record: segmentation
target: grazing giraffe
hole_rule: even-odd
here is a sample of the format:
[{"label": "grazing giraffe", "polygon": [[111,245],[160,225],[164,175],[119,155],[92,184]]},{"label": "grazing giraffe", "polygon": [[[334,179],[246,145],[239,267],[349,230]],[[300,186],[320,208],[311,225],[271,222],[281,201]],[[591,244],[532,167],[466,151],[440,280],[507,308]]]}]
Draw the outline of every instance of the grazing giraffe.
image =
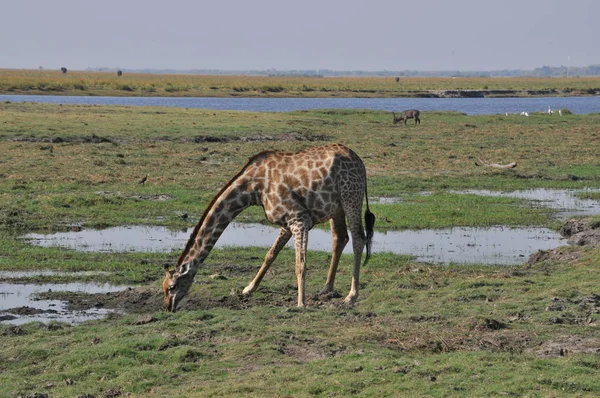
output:
[{"label": "grazing giraffe", "polygon": [[[175,312],[179,303],[186,295],[200,266],[207,257],[227,225],[244,209],[253,205],[263,206],[267,220],[281,227],[278,237],[268,251],[261,267],[255,277],[242,292],[247,295],[255,291],[272,263],[290,238],[294,237],[296,254],[295,258],[298,289],[298,307],[305,306],[305,266],[309,230],[315,225],[329,220],[333,239],[333,253],[323,294],[333,291],[335,275],[341,254],[349,239],[348,228],[351,232],[354,256],[354,266],[350,292],[345,299],[345,303],[353,303],[358,296],[359,284],[359,273],[363,248],[368,248],[364,264],[369,261],[375,217],[368,207],[366,169],[361,159],[350,149],[340,144],[333,144],[295,153],[267,151],[253,156],[241,170],[225,184],[208,205],[191,235],[184,250],[178,259],[175,269],[171,270],[165,265],[165,278],[163,283],[165,311]],[[365,232],[361,218],[363,194],[366,200]]]}]

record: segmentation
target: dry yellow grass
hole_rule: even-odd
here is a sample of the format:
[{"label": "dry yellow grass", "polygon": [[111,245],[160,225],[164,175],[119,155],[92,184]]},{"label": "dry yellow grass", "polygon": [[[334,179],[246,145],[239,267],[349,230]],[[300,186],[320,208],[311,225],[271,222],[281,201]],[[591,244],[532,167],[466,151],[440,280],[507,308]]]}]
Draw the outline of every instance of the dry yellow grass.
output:
[{"label": "dry yellow grass", "polygon": [[0,94],[104,95],[119,96],[207,96],[216,97],[239,96],[304,97],[405,97],[431,95],[438,91],[455,90],[473,90],[508,91],[504,93],[492,93],[492,95],[509,95],[513,96],[542,95],[588,95],[600,92],[600,77],[540,78],[422,78],[418,77],[402,78],[397,83],[394,77],[349,77],[257,76],[242,76],[163,74],[125,73],[120,77],[114,73],[104,72],[70,71],[64,74],[59,71],[37,70],[22,70],[0,69]]}]

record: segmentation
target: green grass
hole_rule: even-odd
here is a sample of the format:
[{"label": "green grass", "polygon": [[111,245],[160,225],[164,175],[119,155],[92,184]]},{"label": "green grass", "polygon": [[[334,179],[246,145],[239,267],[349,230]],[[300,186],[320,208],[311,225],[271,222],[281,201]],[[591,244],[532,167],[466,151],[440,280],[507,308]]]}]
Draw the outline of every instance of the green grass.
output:
[{"label": "green grass", "polygon": [[[265,254],[265,248],[214,250],[196,277],[186,308],[174,314],[160,312],[163,263],[173,264],[179,253],[90,253],[28,245],[17,237],[27,232],[65,230],[80,224],[86,228],[132,224],[192,227],[214,194],[253,154],[265,149],[297,150],[337,140],[351,147],[363,158],[368,169],[370,202],[380,230],[502,225],[558,227],[552,215],[521,200],[452,193],[462,189],[599,188],[598,115],[571,115],[560,118],[539,114],[527,118],[423,112],[421,126],[393,126],[390,113],[364,110],[321,110],[284,113],[229,112],[158,108],[114,107],[0,103],[0,270],[48,269],[66,271],[105,271],[109,274],[35,277],[38,282],[85,280],[134,285],[147,293],[120,304],[131,312],[77,325],[29,323],[18,327],[0,323],[0,396],[32,396],[44,393],[52,397],[95,396],[228,396],[438,396],[596,396],[600,395],[597,325],[600,248],[562,247],[562,257],[532,265],[506,266],[442,266],[418,263],[411,257],[378,252],[361,271],[360,297],[352,309],[338,305],[343,299],[313,297],[323,286],[329,262],[329,253],[308,252],[308,308],[297,311],[293,250],[284,249],[255,294],[247,300],[237,295],[251,280]],[[342,298],[349,290],[351,256],[343,255],[335,285]],[[516,169],[500,170],[476,166],[477,158],[496,163],[518,162]],[[237,221],[261,221],[261,208],[250,208]],[[390,205],[377,204],[377,197],[394,197],[400,202]],[[136,182],[148,172],[150,180],[142,186]],[[220,138],[223,142],[205,142],[202,137]],[[105,296],[97,296],[92,303],[104,304]],[[179,217],[184,211],[191,215],[186,222]],[[273,140],[249,141],[269,135]]]},{"label": "green grass", "polygon": [[[423,191],[440,192],[429,197],[411,197],[408,203],[379,209],[398,227],[507,224],[542,225],[544,215],[516,201],[443,194],[446,190],[477,189],[508,190],[534,188],[579,188],[600,186],[600,165],[596,152],[598,115],[555,117],[537,114],[529,118],[495,116],[467,116],[455,113],[425,112],[421,126],[393,126],[388,112],[356,110],[321,110],[286,113],[261,113],[161,108],[66,106],[43,104],[0,104],[3,120],[0,126],[0,149],[3,154],[0,185],[0,225],[8,229],[48,230],[77,224],[92,227],[132,224],[158,224],[178,227],[184,225],[178,215],[187,211],[195,221],[216,191],[254,154],[264,149],[295,150],[336,141],[351,146],[364,160],[369,174],[369,194],[374,197],[396,197]],[[489,162],[507,163],[515,160],[519,167],[509,170],[497,170],[476,165],[479,158]],[[253,210],[246,214],[249,220],[261,219],[261,211]],[[145,186],[136,183],[147,173],[151,176]],[[493,213],[486,210],[491,206],[498,207]]]},{"label": "green grass", "polygon": [[[361,297],[353,308],[332,306],[341,299],[311,305],[305,310],[294,309],[293,252],[286,249],[245,309],[233,309],[218,305],[205,310],[186,310],[173,314],[153,312],[153,322],[138,324],[139,315],[116,316],[78,326],[30,324],[20,327],[0,326],[2,338],[0,394],[10,396],[48,391],[52,396],[76,396],[82,394],[101,396],[112,390],[138,395],[175,396],[346,396],[350,395],[471,396],[517,395],[594,396],[600,392],[598,354],[585,353],[586,344],[597,345],[596,326],[585,321],[591,309],[578,304],[596,290],[599,250],[586,250],[580,260],[571,263],[508,267],[434,266],[414,263],[410,258],[386,254],[377,255],[363,271]],[[191,295],[198,297],[228,297],[230,289],[240,289],[250,280],[262,249],[216,250],[199,274]],[[315,292],[322,286],[327,266],[327,253],[309,253],[308,291]],[[343,295],[350,282],[350,256],[344,256],[336,285]],[[79,254],[91,268],[122,255]],[[565,305],[563,311],[546,311],[558,300]],[[223,280],[210,280],[208,276],[216,271],[227,277]],[[231,273],[226,266],[234,264],[247,271]],[[147,259],[162,261],[164,254],[146,254]],[[62,255],[47,249],[47,259]],[[131,266],[138,254],[128,254]],[[162,272],[158,268],[153,273],[157,280]],[[158,291],[157,282],[150,283]]]}]

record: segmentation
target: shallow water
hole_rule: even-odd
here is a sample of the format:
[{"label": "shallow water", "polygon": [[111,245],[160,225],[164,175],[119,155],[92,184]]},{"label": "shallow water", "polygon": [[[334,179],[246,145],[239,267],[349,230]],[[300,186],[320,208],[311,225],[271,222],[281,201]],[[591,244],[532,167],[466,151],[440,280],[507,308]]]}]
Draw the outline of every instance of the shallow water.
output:
[{"label": "shallow water", "polygon": [[[458,227],[438,230],[392,231],[385,233],[374,233],[373,252],[389,252],[413,255],[420,261],[435,263],[517,264],[537,250],[547,250],[567,243],[557,232],[542,228],[507,228],[499,226],[488,228]],[[22,237],[40,246],[59,246],[82,251],[115,252],[140,251],[180,251],[185,245],[191,231],[173,231],[160,227],[127,226],[110,228],[103,230],[87,230],[49,234],[29,234]],[[600,192],[600,189],[565,190],[553,189],[532,189],[508,192],[473,190],[456,192],[480,195],[514,197],[529,200],[535,205],[548,207],[557,211],[557,216],[564,217],[575,215],[591,215],[600,213],[600,204],[597,200],[580,199],[575,196],[579,192]],[[278,229],[268,225],[233,223],[225,230],[215,247],[240,246],[270,247],[277,237]],[[331,251],[331,239],[329,231],[314,228],[309,235],[309,250]],[[395,198],[379,198],[378,203],[395,203]],[[351,245],[347,246],[345,253],[351,253]],[[292,238],[287,247],[294,247]]]},{"label": "shallow water", "polygon": [[[376,232],[373,241],[373,253],[389,252],[416,256],[418,261],[447,264],[452,263],[497,264],[506,265],[523,263],[529,255],[539,250],[547,250],[567,243],[558,233],[545,228],[510,228],[500,227],[482,228],[456,227],[447,229],[433,230]],[[109,228],[102,230],[85,230],[44,235],[40,234],[29,234],[23,237],[33,244],[44,246],[59,246],[82,251],[104,251],[115,252],[142,251],[157,252],[182,250],[188,239],[192,229],[185,232],[171,231],[163,227],[130,226]],[[250,224],[232,223],[227,228],[217,243],[215,248],[223,248],[229,246],[254,246],[267,248],[272,245],[278,234],[278,229],[260,224]],[[309,250],[331,251],[331,236],[329,230],[313,229],[308,236]],[[345,253],[352,253],[351,243],[344,249]],[[288,243],[288,247],[293,248],[293,239]]]},{"label": "shallow water", "polygon": [[[37,294],[50,291],[83,292],[88,294],[114,292],[124,290],[128,286],[116,286],[108,284],[94,283],[53,283],[35,284],[9,283],[11,278],[19,278],[48,275],[54,275],[53,271],[33,271],[31,272],[0,272],[0,278],[7,281],[0,282],[0,317],[10,317],[10,319],[2,320],[3,323],[20,324],[35,321],[45,322],[54,321],[73,323],[78,323],[88,320],[101,318],[111,312],[105,309],[97,308],[81,311],[67,310],[67,303],[59,300],[42,300],[37,298]],[[18,309],[24,307],[28,307],[41,312],[28,315],[13,313],[10,309]]]},{"label": "shallow water", "polygon": [[[530,255],[539,250],[547,250],[568,244],[557,232],[544,228],[510,228],[498,226],[487,228],[458,227],[434,230],[375,232],[373,246],[373,253],[389,252],[416,256],[417,261],[445,264],[468,264],[513,265],[524,263]],[[102,230],[86,230],[48,234],[29,234],[22,237],[34,244],[44,246],[58,246],[81,251],[112,252],[144,251],[148,252],[181,251],[185,245],[192,230],[172,231],[162,227],[129,226],[109,228]],[[55,320],[76,323],[105,316],[107,311],[102,309],[74,312],[66,311],[64,302],[35,300],[35,293],[51,290],[81,291],[91,293],[123,290],[125,287],[97,284],[72,283],[68,284],[12,284],[0,282],[0,316],[5,315],[5,309],[27,306],[56,312],[25,316],[3,322],[18,323]],[[548,207],[557,211],[557,216],[566,218],[575,215],[591,215],[600,213],[600,203],[594,200],[580,199],[574,195],[578,192],[600,192],[599,189],[579,190],[534,189],[510,192],[501,192],[482,190],[471,190],[458,192],[478,195],[514,197],[533,201],[535,205]],[[232,246],[253,246],[269,248],[278,236],[278,228],[260,224],[231,223],[218,241],[216,247],[221,249]],[[331,238],[329,230],[313,229],[309,235],[309,249],[329,252],[331,248]],[[37,276],[67,274],[53,271],[0,272],[0,280],[26,278]],[[379,198],[378,203],[396,203],[398,198]],[[343,252],[351,254],[351,243]],[[287,246],[293,249],[293,238]]]},{"label": "shallow water", "polygon": [[581,199],[576,196],[577,193],[599,193],[600,189],[581,189],[577,190],[553,189],[531,189],[527,190],[522,190],[506,192],[499,191],[477,190],[457,191],[457,193],[466,193],[484,196],[505,197],[511,197],[529,200],[540,206],[553,209],[557,211],[556,216],[560,218],[565,218],[573,216],[587,216],[600,214],[600,202],[596,200],[585,199]]},{"label": "shallow water", "polygon": [[0,101],[52,103],[139,106],[154,106],[262,112],[284,112],[313,109],[366,109],[392,111],[414,108],[424,111],[456,111],[471,115],[488,114],[508,114],[518,115],[523,111],[532,112],[546,112],[549,106],[553,109],[568,109],[576,114],[586,114],[600,111],[597,97],[538,97],[516,98],[254,98],[168,97],[131,97],[85,96],[17,95],[0,95]]}]

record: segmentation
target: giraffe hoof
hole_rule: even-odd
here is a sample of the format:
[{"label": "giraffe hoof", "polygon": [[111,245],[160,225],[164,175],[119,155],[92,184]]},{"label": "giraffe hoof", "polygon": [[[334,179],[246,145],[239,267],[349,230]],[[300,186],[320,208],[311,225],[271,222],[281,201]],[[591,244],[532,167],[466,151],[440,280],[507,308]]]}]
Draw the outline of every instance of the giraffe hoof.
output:
[{"label": "giraffe hoof", "polygon": [[248,296],[249,295],[253,292],[253,288],[251,286],[247,286],[249,287],[244,288],[242,292],[242,295]]}]

